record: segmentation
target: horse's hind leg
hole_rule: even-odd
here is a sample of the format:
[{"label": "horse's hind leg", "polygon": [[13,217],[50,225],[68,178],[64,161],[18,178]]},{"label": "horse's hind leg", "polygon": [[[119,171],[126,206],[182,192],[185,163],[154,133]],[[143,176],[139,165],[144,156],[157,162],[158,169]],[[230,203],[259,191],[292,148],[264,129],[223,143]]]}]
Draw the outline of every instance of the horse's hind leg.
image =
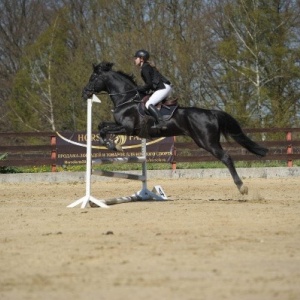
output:
[{"label": "horse's hind leg", "polygon": [[217,158],[225,164],[229,171],[235,183],[241,194],[248,194],[248,189],[243,183],[238,174],[234,165],[234,163],[230,155],[220,147],[219,149],[215,149],[215,147],[211,153]]},{"label": "horse's hind leg", "polygon": [[239,190],[241,194],[248,194],[248,188],[245,186],[237,173],[234,163],[231,157],[222,147],[219,142],[211,142],[206,144],[208,145],[204,145],[203,142],[194,139],[197,145],[201,147],[209,152],[215,157],[221,161],[228,169],[232,177],[234,182]]}]

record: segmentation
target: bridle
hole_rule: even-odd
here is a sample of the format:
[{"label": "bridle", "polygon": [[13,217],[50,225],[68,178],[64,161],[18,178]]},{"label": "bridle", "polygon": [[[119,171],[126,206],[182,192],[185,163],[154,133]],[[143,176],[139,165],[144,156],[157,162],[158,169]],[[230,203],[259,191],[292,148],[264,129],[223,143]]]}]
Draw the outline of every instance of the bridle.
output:
[{"label": "bridle", "polygon": [[[135,91],[136,93],[133,98],[129,99],[129,100],[118,105],[114,108],[117,108],[131,102],[141,102],[141,100],[137,100],[135,99],[140,99],[139,94],[139,93],[136,88],[122,92],[116,93],[111,93],[101,92],[96,94],[102,95],[100,94],[106,95],[108,94],[109,96],[126,95],[131,92]],[[90,92],[95,94],[95,88],[96,80],[94,80],[94,81],[91,88],[86,88],[86,90]],[[94,74],[98,77],[97,78],[101,76],[100,74]]]}]

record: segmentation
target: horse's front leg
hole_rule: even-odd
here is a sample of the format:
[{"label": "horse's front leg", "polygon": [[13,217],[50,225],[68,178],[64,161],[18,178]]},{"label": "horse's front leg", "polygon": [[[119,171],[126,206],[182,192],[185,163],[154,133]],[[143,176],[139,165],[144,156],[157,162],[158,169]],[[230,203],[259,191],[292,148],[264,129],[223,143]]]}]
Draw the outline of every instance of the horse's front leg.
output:
[{"label": "horse's front leg", "polygon": [[124,127],[113,122],[102,122],[104,123],[100,123],[98,127],[100,136],[99,142],[100,140],[100,144],[104,145],[110,150],[118,151],[122,151],[122,147],[118,145],[115,144],[114,140],[107,138],[107,135],[112,134],[118,135],[125,134],[126,136],[126,131]]},{"label": "horse's front leg", "polygon": [[114,122],[110,122],[104,121],[98,125],[98,128],[100,136],[99,141],[100,145],[106,145],[107,141],[107,130],[110,128],[114,127],[116,124]]}]

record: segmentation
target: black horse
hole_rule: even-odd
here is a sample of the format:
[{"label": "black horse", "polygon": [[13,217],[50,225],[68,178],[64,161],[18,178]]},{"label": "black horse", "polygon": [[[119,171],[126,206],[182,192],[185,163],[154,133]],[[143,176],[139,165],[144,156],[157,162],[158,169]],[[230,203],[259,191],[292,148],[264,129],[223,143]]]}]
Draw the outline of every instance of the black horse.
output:
[{"label": "black horse", "polygon": [[229,170],[234,182],[242,194],[248,194],[248,188],[243,183],[237,173],[232,159],[226,151],[224,151],[220,143],[220,137],[222,133],[226,138],[229,136],[246,149],[256,155],[262,157],[267,154],[268,149],[262,147],[253,141],[244,134],[238,122],[231,116],[225,112],[217,110],[210,110],[193,107],[173,107],[173,113],[166,122],[166,129],[162,129],[152,128],[155,120],[150,117],[145,116],[141,107],[141,101],[137,90],[137,86],[132,76],[120,71],[116,71],[112,70],[113,63],[103,62],[93,66],[93,72],[88,83],[84,89],[82,95],[84,99],[89,99],[92,95],[103,91],[109,94],[114,106],[114,116],[115,122],[104,122],[99,125],[100,135],[102,143],[112,149],[115,148],[113,141],[107,138],[107,134],[120,134],[130,136],[135,136],[152,138],[183,135],[191,137],[198,146],[208,151],[215,157],[224,163]]}]

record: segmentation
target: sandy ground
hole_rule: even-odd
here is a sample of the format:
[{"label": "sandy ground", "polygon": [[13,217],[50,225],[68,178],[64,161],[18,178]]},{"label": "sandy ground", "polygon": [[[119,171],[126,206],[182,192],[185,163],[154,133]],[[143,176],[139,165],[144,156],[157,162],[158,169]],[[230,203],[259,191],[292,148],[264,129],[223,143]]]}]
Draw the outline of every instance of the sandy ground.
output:
[{"label": "sandy ground", "polygon": [[[249,188],[249,195],[240,196],[230,179],[170,179],[161,181],[149,180],[149,187],[160,184],[171,200],[156,202],[137,202],[114,205],[107,209],[99,208],[65,208],[71,203],[85,194],[85,183],[0,184],[0,299],[56,299],[106,299],[111,300],[176,299],[281,299],[300,299],[300,178],[282,179],[248,179],[244,181]],[[100,199],[130,195],[140,189],[140,183],[124,180],[96,182],[92,187],[92,195]]]}]

